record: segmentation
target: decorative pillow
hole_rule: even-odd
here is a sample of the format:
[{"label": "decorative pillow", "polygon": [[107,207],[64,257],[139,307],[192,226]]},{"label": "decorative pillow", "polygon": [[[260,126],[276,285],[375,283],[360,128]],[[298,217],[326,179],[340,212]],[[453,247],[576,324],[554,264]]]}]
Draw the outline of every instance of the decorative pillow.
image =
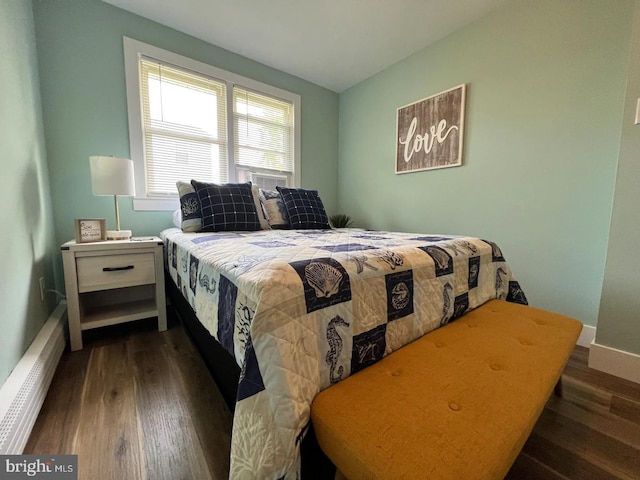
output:
[{"label": "decorative pillow", "polygon": [[263,208],[260,197],[260,190],[258,186],[252,183],[252,194],[256,210],[258,214],[260,225],[262,230],[267,230],[271,229],[269,224],[268,217],[266,213]]},{"label": "decorative pillow", "polygon": [[173,223],[176,227],[181,228],[182,222],[182,220],[181,209],[178,209],[174,211],[172,215],[172,219]]},{"label": "decorative pillow", "polygon": [[280,193],[276,190],[264,190],[260,189],[260,201],[267,216],[269,225],[275,229],[280,229],[289,228],[289,223],[287,213]]},{"label": "decorative pillow", "polygon": [[321,200],[316,190],[311,190],[276,187],[280,193],[288,216],[291,228],[296,229],[330,229],[329,220]]},{"label": "decorative pillow", "polygon": [[184,232],[199,232],[202,228],[202,217],[199,200],[195,190],[191,183],[179,181],[176,184],[180,198],[181,222],[181,227]]},{"label": "decorative pillow", "polygon": [[252,192],[252,186],[251,182],[240,184],[235,183],[229,184],[222,184],[206,183],[192,180],[192,184],[196,191],[200,204],[202,216],[202,231],[251,231],[260,230],[261,227]]}]

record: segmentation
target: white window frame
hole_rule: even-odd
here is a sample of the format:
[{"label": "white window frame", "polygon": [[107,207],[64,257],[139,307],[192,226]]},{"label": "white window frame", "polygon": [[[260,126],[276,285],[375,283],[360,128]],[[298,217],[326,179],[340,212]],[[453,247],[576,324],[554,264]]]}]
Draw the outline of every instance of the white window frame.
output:
[{"label": "white window frame", "polygon": [[136,195],[133,200],[134,210],[174,210],[180,207],[177,189],[175,198],[146,197],[146,182],[142,120],[142,108],[140,88],[139,57],[145,56],[218,79],[227,83],[227,130],[229,150],[229,172],[230,182],[235,176],[235,162],[233,156],[233,86],[236,85],[291,102],[294,106],[294,157],[293,186],[300,186],[301,97],[297,94],[236,74],[124,36],[123,40],[130,147],[130,156],[134,163],[136,188]]}]

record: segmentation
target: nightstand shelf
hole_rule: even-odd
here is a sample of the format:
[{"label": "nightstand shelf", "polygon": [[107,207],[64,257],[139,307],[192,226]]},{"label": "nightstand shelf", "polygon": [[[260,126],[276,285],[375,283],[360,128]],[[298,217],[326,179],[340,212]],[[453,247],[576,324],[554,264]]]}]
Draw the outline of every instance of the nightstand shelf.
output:
[{"label": "nightstand shelf", "polygon": [[103,307],[86,309],[81,322],[81,330],[86,330],[121,323],[157,316],[156,304],[154,300],[141,300]]},{"label": "nightstand shelf", "polygon": [[166,310],[164,288],[163,261],[163,243],[159,238],[154,237],[141,241],[112,241],[78,244],[73,241],[65,243],[62,247],[68,310],[71,351],[82,349],[82,331],[157,316],[159,331],[166,330]]}]

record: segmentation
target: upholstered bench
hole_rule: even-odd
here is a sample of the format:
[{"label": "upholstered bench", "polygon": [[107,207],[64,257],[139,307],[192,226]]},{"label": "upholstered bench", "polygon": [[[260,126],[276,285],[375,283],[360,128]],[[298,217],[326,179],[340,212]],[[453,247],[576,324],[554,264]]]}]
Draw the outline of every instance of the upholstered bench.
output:
[{"label": "upholstered bench", "polygon": [[348,479],[429,479],[475,480],[504,478],[533,428],[562,372],[581,330],[581,323],[576,320],[531,307],[493,300],[451,323],[428,334],[320,393],[312,404],[311,417],[320,447]]}]

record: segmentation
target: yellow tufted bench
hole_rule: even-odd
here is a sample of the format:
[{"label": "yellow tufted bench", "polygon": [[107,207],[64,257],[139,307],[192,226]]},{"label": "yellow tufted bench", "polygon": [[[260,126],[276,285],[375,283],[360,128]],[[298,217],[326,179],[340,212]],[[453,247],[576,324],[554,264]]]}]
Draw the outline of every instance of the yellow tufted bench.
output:
[{"label": "yellow tufted bench", "polygon": [[528,437],[560,376],[581,330],[581,323],[576,320],[531,307],[493,300],[451,323],[428,334],[317,395],[312,405],[311,415],[319,446],[348,479],[430,479],[475,480],[504,478]]}]

